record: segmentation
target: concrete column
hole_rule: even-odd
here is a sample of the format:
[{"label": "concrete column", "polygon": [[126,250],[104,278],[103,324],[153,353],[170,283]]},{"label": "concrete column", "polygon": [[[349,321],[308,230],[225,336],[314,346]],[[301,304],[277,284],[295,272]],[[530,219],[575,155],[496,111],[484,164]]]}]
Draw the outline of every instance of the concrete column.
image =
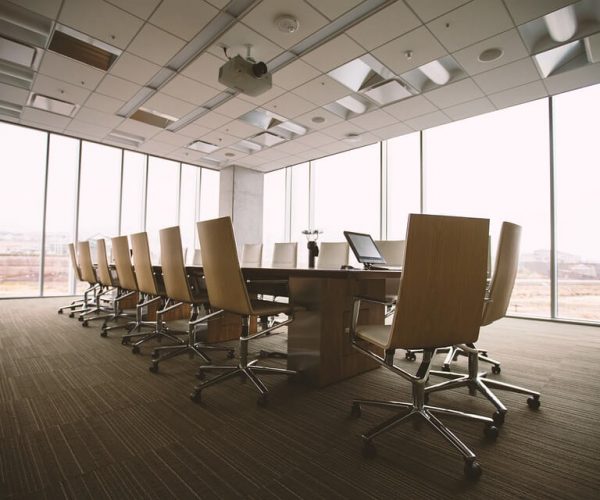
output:
[{"label": "concrete column", "polygon": [[244,243],[262,243],[263,199],[263,173],[238,166],[225,167],[220,172],[220,193],[219,216],[231,216],[233,223],[239,252]]}]

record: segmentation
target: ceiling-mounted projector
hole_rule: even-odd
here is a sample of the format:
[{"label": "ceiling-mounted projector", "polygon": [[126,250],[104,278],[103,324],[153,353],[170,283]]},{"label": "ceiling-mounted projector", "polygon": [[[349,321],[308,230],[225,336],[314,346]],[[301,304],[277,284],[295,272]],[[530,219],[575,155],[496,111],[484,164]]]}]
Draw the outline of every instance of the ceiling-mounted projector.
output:
[{"label": "ceiling-mounted projector", "polygon": [[250,58],[246,59],[238,54],[227,61],[219,70],[218,82],[228,87],[239,91],[250,96],[257,96],[272,88],[272,77],[267,68],[265,62],[256,62]]}]

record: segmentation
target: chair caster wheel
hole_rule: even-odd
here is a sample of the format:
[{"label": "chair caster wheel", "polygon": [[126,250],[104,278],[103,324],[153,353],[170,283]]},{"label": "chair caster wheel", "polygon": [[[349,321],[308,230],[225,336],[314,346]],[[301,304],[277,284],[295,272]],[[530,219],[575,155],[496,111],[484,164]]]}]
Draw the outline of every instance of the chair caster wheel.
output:
[{"label": "chair caster wheel", "polygon": [[190,398],[192,402],[196,403],[200,403],[201,401],[201,391],[199,390],[195,390],[190,394]]},{"label": "chair caster wheel", "polygon": [[352,418],[358,418],[360,417],[362,413],[360,404],[356,403],[353,403],[351,407],[351,411],[350,413]]},{"label": "chair caster wheel", "polygon": [[499,426],[503,425],[505,420],[505,412],[496,411],[492,416],[493,422],[494,420],[494,425],[498,427]]},{"label": "chair caster wheel", "polygon": [[63,311],[62,310],[58,310],[57,312],[59,315],[63,314]]},{"label": "chair caster wheel", "polygon": [[493,424],[488,423],[484,428],[484,436],[487,438],[491,440],[496,440],[499,434],[499,430],[497,426]]},{"label": "chair caster wheel", "polygon": [[235,351],[233,350],[231,350],[227,352],[227,359],[233,359],[235,356]]},{"label": "chair caster wheel", "polygon": [[139,346],[134,345],[132,348],[132,352],[133,354],[137,354],[141,351],[140,350]]},{"label": "chair caster wheel", "polygon": [[446,372],[450,372],[450,365],[448,364],[443,364],[441,368],[442,371]]},{"label": "chair caster wheel", "polygon": [[204,372],[205,371],[199,370],[196,374],[196,378],[199,380],[205,380],[206,376]]},{"label": "chair caster wheel", "polygon": [[407,351],[405,354],[405,359],[409,361],[415,361],[416,359],[416,355],[412,352]]},{"label": "chair caster wheel", "polygon": [[102,338],[103,337],[107,337],[108,333],[107,330],[103,327],[100,334]]},{"label": "chair caster wheel", "polygon": [[363,446],[362,449],[362,454],[364,458],[373,458],[377,455],[377,451],[375,446],[374,445],[371,440],[364,440]]},{"label": "chair caster wheel", "polygon": [[153,373],[157,373],[159,371],[158,364],[154,363],[153,364],[149,366],[149,371]]},{"label": "chair caster wheel", "polygon": [[532,396],[527,399],[527,403],[529,407],[529,408],[534,409],[539,409],[539,408],[541,404],[539,398],[539,396]]},{"label": "chair caster wheel", "polygon": [[268,404],[268,395],[266,394],[261,394],[257,399],[257,404],[258,406],[263,408],[267,406]]},{"label": "chair caster wheel", "polygon": [[69,314],[69,318],[74,318],[74,313],[73,312]]},{"label": "chair caster wheel", "polygon": [[83,327],[87,327],[89,323],[88,322],[87,320],[82,320],[82,325]]},{"label": "chair caster wheel", "polygon": [[153,350],[151,354],[151,358],[153,359],[157,359],[159,357],[159,353],[155,350]]},{"label": "chair caster wheel", "polygon": [[80,321],[80,322],[84,321],[83,317],[79,316],[81,317],[78,317],[78,321]]},{"label": "chair caster wheel", "polygon": [[129,343],[129,339],[127,338],[122,338],[121,340],[121,344],[124,345],[128,345]]},{"label": "chair caster wheel", "polygon": [[464,473],[466,477],[470,480],[478,480],[482,473],[482,469],[480,465],[477,461],[473,460],[474,461],[465,461],[464,469]]},{"label": "chair caster wheel", "polygon": [[501,373],[501,369],[500,365],[493,365],[491,369],[492,373],[495,374],[499,374]]}]

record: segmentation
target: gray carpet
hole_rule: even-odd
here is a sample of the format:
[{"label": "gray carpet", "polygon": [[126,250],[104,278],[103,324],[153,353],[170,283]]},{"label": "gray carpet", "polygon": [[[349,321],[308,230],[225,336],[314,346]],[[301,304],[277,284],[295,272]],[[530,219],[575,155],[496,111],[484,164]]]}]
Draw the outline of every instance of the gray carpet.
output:
[{"label": "gray carpet", "polygon": [[[463,479],[461,457],[430,429],[401,426],[377,439],[377,458],[362,458],[360,433],[391,415],[384,410],[365,408],[360,420],[348,417],[352,397],[410,399],[409,386],[382,368],[319,390],[289,383],[281,377],[263,377],[272,392],[268,409],[258,408],[253,386],[233,380],[206,390],[199,406],[188,400],[199,361],[181,357],[163,363],[159,374],[148,373],[151,346],[134,356],[120,341],[120,332],[101,338],[98,324],[85,329],[75,320],[55,314],[66,299],[0,300],[0,498],[159,498],[311,498],[578,498],[598,498],[600,493],[600,328],[507,319],[483,330],[479,343],[502,361],[502,374],[493,377],[542,391],[542,406],[538,412],[528,409],[523,396],[506,393],[501,396],[510,410],[497,442],[485,441],[480,424],[448,419],[444,420],[478,455],[485,473],[476,484]],[[492,408],[482,397],[469,397],[465,389],[432,395],[433,403],[491,416]],[[274,336],[251,344],[252,350],[285,348],[285,336]],[[399,359],[398,363],[412,369],[418,365]],[[268,360],[268,364],[283,366],[280,360]],[[217,353],[214,361],[226,361]]]}]

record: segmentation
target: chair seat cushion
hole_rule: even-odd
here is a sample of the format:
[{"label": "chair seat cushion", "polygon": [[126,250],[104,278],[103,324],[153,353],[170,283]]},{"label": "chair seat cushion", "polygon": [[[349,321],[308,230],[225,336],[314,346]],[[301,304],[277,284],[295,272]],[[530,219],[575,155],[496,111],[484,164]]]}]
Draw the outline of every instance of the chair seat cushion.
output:
[{"label": "chair seat cushion", "polygon": [[292,307],[286,303],[276,302],[257,300],[251,300],[251,303],[254,314],[262,316],[262,315],[267,316],[276,315],[282,313],[288,314],[292,311]]},{"label": "chair seat cushion", "polygon": [[356,328],[356,333],[358,337],[381,348],[386,348],[389,342],[389,338],[391,333],[391,326],[387,325],[358,325]]}]

